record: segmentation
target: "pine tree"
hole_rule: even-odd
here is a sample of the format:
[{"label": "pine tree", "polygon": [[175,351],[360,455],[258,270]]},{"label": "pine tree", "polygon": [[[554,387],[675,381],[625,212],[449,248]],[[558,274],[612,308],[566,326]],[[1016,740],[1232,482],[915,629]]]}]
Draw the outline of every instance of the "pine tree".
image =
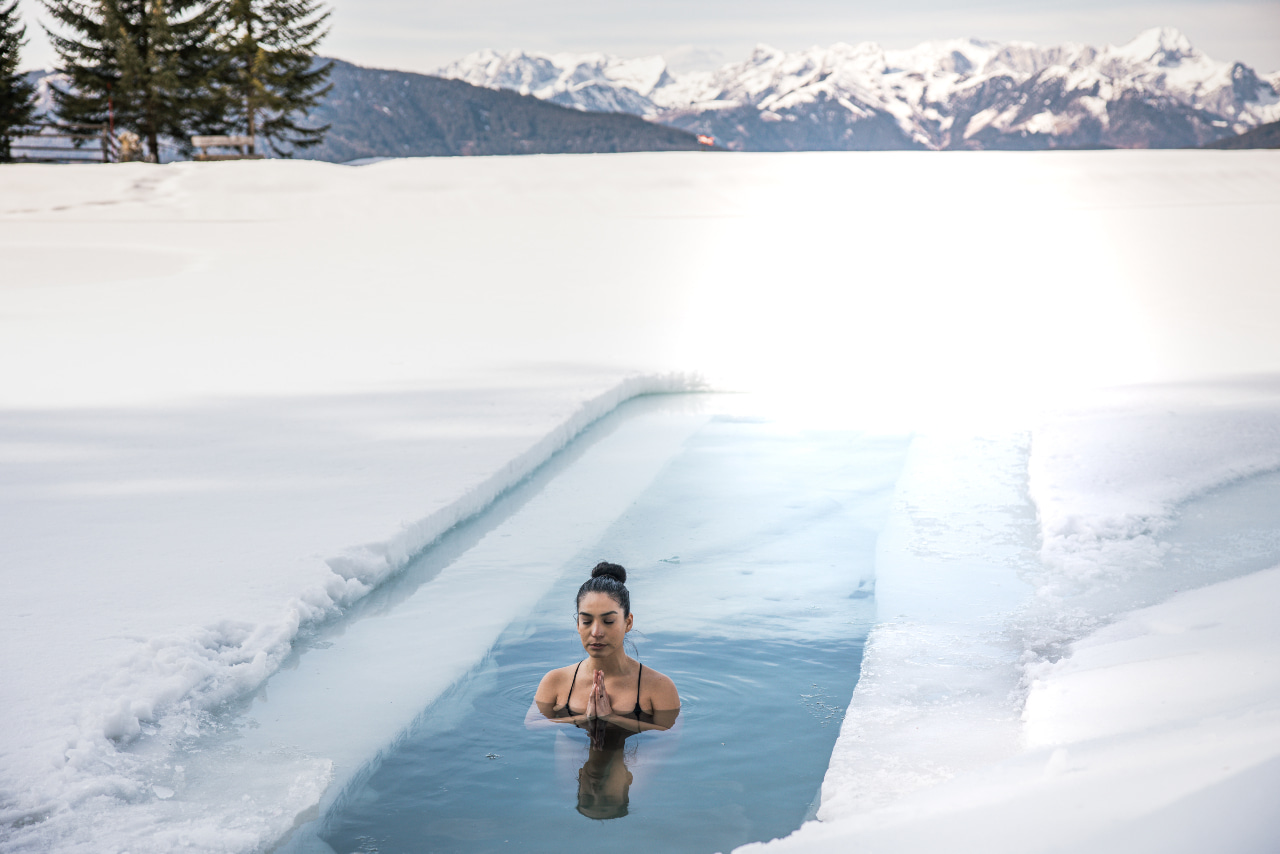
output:
[{"label": "pine tree", "polygon": [[289,157],[294,149],[319,145],[329,127],[307,127],[297,123],[332,88],[326,82],[332,63],[316,63],[316,46],[327,33],[325,26],[330,13],[322,10],[320,0],[227,0],[221,48],[226,62],[220,85],[230,127],[265,141],[272,152]]},{"label": "pine tree", "polygon": [[14,131],[30,124],[35,110],[35,89],[18,71],[20,49],[26,43],[24,26],[20,24],[17,12],[17,0],[13,0],[6,8],[0,5],[0,163],[11,160],[11,144]]},{"label": "pine tree", "polygon": [[149,159],[159,161],[159,139],[163,136],[177,140],[184,149],[188,135],[213,108],[209,75],[218,64],[211,54],[220,4],[206,4],[196,0],[42,0],[52,17],[75,36],[48,32],[72,86],[67,90],[53,89],[57,113],[64,122],[82,124],[112,123],[113,128],[130,129],[146,141]]}]

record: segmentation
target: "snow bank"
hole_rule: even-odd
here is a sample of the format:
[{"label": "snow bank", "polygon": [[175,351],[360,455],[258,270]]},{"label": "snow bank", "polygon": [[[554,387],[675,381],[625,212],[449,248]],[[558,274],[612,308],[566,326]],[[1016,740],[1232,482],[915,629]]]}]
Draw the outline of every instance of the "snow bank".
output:
[{"label": "snow bank", "polygon": [[1034,519],[1025,507],[1026,435],[962,436],[933,433],[918,435],[912,443],[904,475],[899,479],[892,514],[877,543],[875,592],[878,615],[867,642],[861,673],[823,784],[818,819],[829,823],[891,803],[909,792],[950,778],[964,770],[1016,752],[1019,739],[1017,712],[1009,697],[1017,688],[1020,645],[1003,633],[1004,624],[1024,602],[1028,589],[1020,574],[1029,563],[1035,539]]},{"label": "snow bank", "polygon": [[326,561],[336,576],[345,582],[358,581],[366,592],[400,569],[442,534],[462,521],[479,513],[507,489],[524,479],[577,436],[584,428],[626,401],[642,395],[688,392],[706,389],[702,381],[695,377],[673,374],[658,376],[639,376],[629,378],[603,393],[587,401],[571,416],[514,459],[506,462],[495,472],[460,499],[442,510],[406,526],[389,541],[349,549],[345,554]]},{"label": "snow bank", "polygon": [[[1253,568],[1238,543],[1212,565],[1170,540],[1187,501],[1249,476],[1280,469],[1280,384],[1257,380],[1209,385],[1118,389],[1044,420],[1030,433],[925,433],[917,435],[877,557],[878,621],[869,639],[863,670],[824,784],[819,820],[835,822],[892,805],[903,796],[1012,757],[1038,739],[1019,717],[1030,684],[1075,641],[1126,611],[1159,601],[1175,592]],[[1119,704],[1141,720],[1152,712],[1142,703]],[[1227,680],[1250,686],[1237,669]],[[1217,532],[1227,534],[1231,523],[1218,521]]]},{"label": "snow bank", "polygon": [[786,850],[932,851],[942,847],[1004,851],[1096,850],[1199,851],[1208,845],[1234,851],[1266,851],[1279,825],[1251,787],[1276,780],[1280,764],[1280,638],[1269,615],[1280,593],[1280,569],[1257,572],[1259,559],[1280,559],[1273,509],[1280,497],[1280,480],[1260,476],[1280,469],[1280,386],[1272,379],[1213,384],[1119,389],[1045,419],[1028,438],[918,436],[877,561],[878,620],[824,785],[819,821],[768,847]]},{"label": "snow bank", "polygon": [[1172,523],[1178,505],[1211,489],[1248,476],[1280,468],[1280,383],[1273,381],[1236,382],[1202,386],[1118,389],[1111,392],[1111,399],[1083,409],[1060,413],[1037,429],[1030,471],[1031,489],[1040,516],[1044,538],[1042,559],[1066,580],[1157,562],[1163,550],[1158,536]]},{"label": "snow bank", "polygon": [[1211,384],[1117,389],[1085,406],[1063,411],[1037,428],[1030,465],[1030,489],[1041,523],[1040,568],[1033,575],[1038,601],[1028,609],[1026,643],[1037,656],[1057,657],[1063,644],[1080,637],[1119,613],[1158,602],[1177,590],[1214,580],[1212,568],[1204,567],[1200,576],[1172,570],[1173,547],[1167,538],[1188,501],[1241,479],[1280,469],[1280,382],[1267,379]]},{"label": "snow bank", "polygon": [[[1280,713],[1275,701],[1280,692],[1280,624],[1267,616],[1280,594],[1280,569],[1272,569],[1179,595],[1160,605],[1132,612],[1072,645],[1069,657],[1034,668],[1034,680],[1024,709],[1026,744],[1032,749],[1135,734],[1147,730],[1162,732],[1181,726],[1202,726],[1207,723],[1223,734],[1242,725],[1256,726],[1261,712]],[[1235,770],[1268,760],[1280,744],[1274,737],[1257,743],[1258,752],[1212,772]]]},{"label": "snow bank", "polygon": [[903,798],[890,807],[828,824],[812,823],[786,841],[741,849],[828,851],[897,851],[980,850],[998,852],[1083,851],[1122,852],[1270,851],[1280,827],[1271,801],[1280,775],[1280,641],[1271,612],[1280,590],[1279,568],[1182,594],[1161,605],[1136,612],[1074,645],[1070,657],[1043,671],[1025,711],[1029,740],[1021,754]]}]

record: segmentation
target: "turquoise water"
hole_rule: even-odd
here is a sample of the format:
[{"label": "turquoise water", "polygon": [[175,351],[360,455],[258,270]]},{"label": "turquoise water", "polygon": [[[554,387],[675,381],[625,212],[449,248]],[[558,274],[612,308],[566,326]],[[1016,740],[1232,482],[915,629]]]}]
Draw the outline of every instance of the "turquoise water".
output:
[{"label": "turquoise water", "polygon": [[[874,547],[906,449],[906,441],[841,432],[791,432],[763,421],[717,417],[701,428],[581,561],[567,564],[552,590],[504,634],[485,660],[421,713],[415,724],[322,818],[318,836],[336,852],[571,851],[597,843],[615,851],[716,851],[788,834],[811,815],[846,705],[857,681],[864,639],[874,617]],[[538,681],[547,670],[584,658],[573,623],[573,594],[596,558],[627,564],[636,622],[633,656],[672,677],[681,692],[682,712],[673,731],[633,734],[616,753],[592,754],[585,732],[568,724],[527,729],[524,720]]]},{"label": "turquoise water", "polygon": [[625,815],[611,819],[590,819],[577,810],[584,797],[579,773],[592,756],[584,731],[567,725],[556,731],[526,731],[523,721],[527,700],[544,671],[559,662],[560,642],[536,635],[505,646],[482,671],[427,713],[454,724],[446,728],[428,724],[404,740],[346,806],[331,818],[325,840],[338,852],[578,850],[586,837],[617,851],[714,851],[790,833],[806,818],[817,793],[860,662],[861,640],[803,648],[791,643],[690,642],[655,636],[645,645],[656,648],[651,658],[683,688],[683,719],[674,732],[636,734],[625,741],[621,758],[632,779],[624,788]]}]

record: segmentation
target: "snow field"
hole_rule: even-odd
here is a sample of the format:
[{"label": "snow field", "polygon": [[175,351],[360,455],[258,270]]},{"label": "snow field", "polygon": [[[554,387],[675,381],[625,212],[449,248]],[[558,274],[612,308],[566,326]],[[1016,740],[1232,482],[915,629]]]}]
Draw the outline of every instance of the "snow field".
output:
[{"label": "snow field", "polygon": [[[882,550],[885,622],[873,635],[867,680],[846,724],[883,741],[840,742],[823,802],[830,821],[795,838],[891,825],[885,815],[961,814],[974,777],[1046,765],[1057,746],[1013,752],[1022,698],[1043,665],[1120,613],[1171,594],[1157,567],[1178,504],[1223,482],[1274,467],[1274,389],[1210,378],[1280,371],[1279,296],[1268,251],[1280,201],[1280,163],[1268,152],[1097,152],[1044,155],[658,155],[390,161],[359,168],[300,162],[6,168],[0,172],[0,419],[0,661],[7,677],[0,686],[0,848],[37,851],[81,840],[132,851],[147,840],[207,850],[253,850],[322,798],[332,759],[323,755],[278,756],[243,823],[216,839],[188,823],[226,783],[214,773],[184,784],[167,739],[208,735],[210,709],[240,700],[284,662],[298,631],[348,607],[397,571],[414,551],[526,474],[591,420],[635,391],[680,389],[697,372],[719,389],[749,389],[794,422],[919,429],[922,437]],[[1030,438],[1030,496],[1041,515],[1040,558],[1024,568],[1027,504],[1016,476],[1036,409],[1097,385],[1195,381],[1204,384],[1160,403],[1135,390],[1044,423]],[[883,756],[884,787],[846,774],[858,757]],[[1014,815],[1009,786],[994,786],[991,809]],[[952,732],[982,732],[981,751],[950,743]],[[917,720],[929,737],[903,738],[894,721]],[[1019,577],[1031,602],[1019,611],[1006,579]],[[963,615],[939,593],[970,590]],[[942,526],[930,529],[905,510],[918,505]],[[1075,732],[1068,760],[1097,743]],[[1210,802],[1216,789],[1201,783],[1189,796]],[[919,658],[945,644],[950,658]],[[91,837],[96,822],[119,835]]]}]

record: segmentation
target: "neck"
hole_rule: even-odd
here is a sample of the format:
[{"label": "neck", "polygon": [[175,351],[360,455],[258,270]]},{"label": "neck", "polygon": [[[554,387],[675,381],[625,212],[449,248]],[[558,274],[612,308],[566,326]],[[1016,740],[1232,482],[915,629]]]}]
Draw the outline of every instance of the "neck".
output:
[{"label": "neck", "polygon": [[607,677],[628,672],[634,662],[623,652],[619,652],[606,658],[589,658],[592,673],[597,670],[602,671]]}]

